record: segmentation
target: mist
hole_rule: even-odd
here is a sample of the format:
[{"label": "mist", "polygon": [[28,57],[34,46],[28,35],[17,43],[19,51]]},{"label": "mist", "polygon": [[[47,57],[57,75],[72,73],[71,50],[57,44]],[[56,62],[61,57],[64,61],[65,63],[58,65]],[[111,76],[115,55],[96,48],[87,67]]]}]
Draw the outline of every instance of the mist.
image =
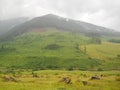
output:
[{"label": "mist", "polygon": [[54,14],[64,17],[87,22],[98,25],[106,27],[120,31],[120,0],[85,0],[0,0],[0,20],[4,20],[13,18],[24,17],[28,17],[32,18],[38,16],[40,16],[51,13]]}]

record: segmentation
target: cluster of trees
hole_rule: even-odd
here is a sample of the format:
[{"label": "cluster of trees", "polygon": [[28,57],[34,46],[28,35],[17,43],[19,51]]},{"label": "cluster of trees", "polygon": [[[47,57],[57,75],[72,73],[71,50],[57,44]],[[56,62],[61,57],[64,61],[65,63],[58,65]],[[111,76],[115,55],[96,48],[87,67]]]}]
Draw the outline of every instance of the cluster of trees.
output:
[{"label": "cluster of trees", "polygon": [[90,43],[97,44],[101,44],[102,42],[100,38],[99,38],[94,37],[90,39]]},{"label": "cluster of trees", "polygon": [[0,49],[4,49],[6,47],[3,45],[1,45]]},{"label": "cluster of trees", "polygon": [[100,64],[98,60],[86,58],[87,59],[77,59],[73,58],[65,59],[57,57],[31,57],[27,58],[29,59],[24,66],[20,67],[23,68],[27,69],[40,70],[50,69],[55,70],[61,69],[72,70],[76,69],[81,70],[88,70],[93,68],[99,65]]},{"label": "cluster of trees", "polygon": [[110,39],[109,42],[118,43],[120,43],[120,39]]},{"label": "cluster of trees", "polygon": [[97,44],[101,44],[102,43],[101,38],[101,34],[99,33],[90,32],[85,34],[85,35],[91,38],[89,41],[90,43]]},{"label": "cluster of trees", "polygon": [[14,48],[12,48],[6,45],[0,45],[0,52],[9,52],[16,51],[16,49]]},{"label": "cluster of trees", "polygon": [[[71,58],[67,59],[69,58],[64,59],[61,57],[62,58],[56,57],[41,57],[35,56],[33,57],[26,57],[26,60],[21,64],[17,63],[19,64],[15,64],[9,65],[9,69],[11,68],[16,70],[17,69],[23,69],[27,70],[31,69],[36,71],[37,70],[49,70],[47,69],[54,70],[91,70],[95,67],[100,65],[100,62],[98,60],[94,59],[87,58],[85,59],[81,58],[83,59]],[[11,72],[14,70],[9,70],[9,72],[13,73],[15,72]],[[4,66],[4,65],[1,64],[1,66],[5,67]]]}]

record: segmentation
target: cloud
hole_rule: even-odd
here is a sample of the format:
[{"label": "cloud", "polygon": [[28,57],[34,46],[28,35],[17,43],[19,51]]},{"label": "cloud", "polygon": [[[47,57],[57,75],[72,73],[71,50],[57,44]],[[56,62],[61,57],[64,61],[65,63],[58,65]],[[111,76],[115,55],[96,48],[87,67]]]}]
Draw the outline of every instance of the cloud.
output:
[{"label": "cloud", "polygon": [[50,13],[56,14],[61,16],[70,18],[84,21],[98,25],[107,27],[118,30],[120,31],[120,0],[85,0],[0,0],[0,19],[6,19],[18,17],[27,16],[32,17],[44,15]]}]

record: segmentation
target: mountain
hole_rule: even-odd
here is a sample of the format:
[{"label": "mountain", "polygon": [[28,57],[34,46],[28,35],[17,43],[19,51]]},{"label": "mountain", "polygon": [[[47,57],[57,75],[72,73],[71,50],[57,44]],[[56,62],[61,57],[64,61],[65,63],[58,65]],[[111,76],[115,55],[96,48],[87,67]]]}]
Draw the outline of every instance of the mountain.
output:
[{"label": "mountain", "polygon": [[[115,35],[117,36],[118,33],[110,29],[83,22],[60,17],[55,15],[48,14],[48,15],[43,16],[34,18],[18,24],[13,27],[11,27],[13,24],[9,26],[10,28],[7,32],[1,35],[0,50],[0,68],[4,67],[22,69],[31,69],[35,70],[46,69],[61,69],[72,70],[76,69],[83,70],[120,70],[120,61],[119,63],[120,57],[120,44],[118,43],[111,43],[106,40],[106,38],[107,36],[107,39],[111,36]],[[116,39],[120,39],[120,37],[115,37],[113,38]],[[106,37],[99,37],[101,36],[106,36]]]},{"label": "mountain", "polygon": [[9,29],[9,32],[6,32],[8,33],[3,36],[9,38],[12,36],[12,37],[23,34],[24,33],[28,32],[41,31],[41,28],[43,32],[44,29],[42,28],[55,28],[59,30],[64,31],[77,32],[85,34],[89,36],[89,34],[93,33],[98,34],[101,36],[119,36],[120,34],[120,32],[117,32],[111,29],[106,28],[104,27],[98,26],[88,23],[80,21],[70,19],[61,17],[59,16],[54,15],[50,14],[44,16],[33,18],[33,19],[28,21],[16,26],[12,27],[10,31]]}]

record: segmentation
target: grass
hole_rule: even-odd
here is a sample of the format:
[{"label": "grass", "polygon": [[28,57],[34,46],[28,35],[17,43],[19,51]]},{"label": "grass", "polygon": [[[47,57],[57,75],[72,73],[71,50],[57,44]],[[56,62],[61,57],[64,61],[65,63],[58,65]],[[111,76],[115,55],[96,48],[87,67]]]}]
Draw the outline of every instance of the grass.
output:
[{"label": "grass", "polygon": [[[37,73],[39,77],[40,78],[33,78],[31,74],[31,72],[22,72],[22,76],[18,78],[21,81],[17,82],[6,82],[1,80],[3,79],[0,79],[0,90],[119,90],[120,88],[119,83],[120,85],[120,81],[118,81],[115,79],[117,75],[120,75],[120,72],[118,71],[104,71],[100,72],[88,71],[68,71],[52,70],[43,70],[42,71],[38,71],[34,72]],[[72,84],[67,84],[60,82],[59,81],[64,77],[70,77],[72,81]],[[102,74],[105,76],[100,80],[90,80],[90,77],[94,75],[100,75]],[[89,84],[85,86],[82,83],[82,81],[86,81],[90,83]]]},{"label": "grass", "polygon": [[111,58],[117,58],[117,55],[120,54],[120,44],[110,43],[106,42],[102,42],[104,43],[98,45],[92,44],[86,46],[87,50],[87,55],[88,53],[91,57],[96,58],[103,60],[109,60]]},{"label": "grass", "polygon": [[[86,45],[86,51],[89,56],[93,58],[96,58],[102,61],[103,63],[104,61],[103,66],[104,64],[103,68],[105,68],[109,67],[109,70],[111,68],[115,69],[113,68],[118,68],[116,69],[120,70],[120,61],[119,63],[120,58],[118,56],[120,53],[120,44],[111,43],[105,42],[101,43],[103,44],[97,45],[94,44]],[[84,50],[84,46],[79,47],[82,49],[80,50]]]}]

